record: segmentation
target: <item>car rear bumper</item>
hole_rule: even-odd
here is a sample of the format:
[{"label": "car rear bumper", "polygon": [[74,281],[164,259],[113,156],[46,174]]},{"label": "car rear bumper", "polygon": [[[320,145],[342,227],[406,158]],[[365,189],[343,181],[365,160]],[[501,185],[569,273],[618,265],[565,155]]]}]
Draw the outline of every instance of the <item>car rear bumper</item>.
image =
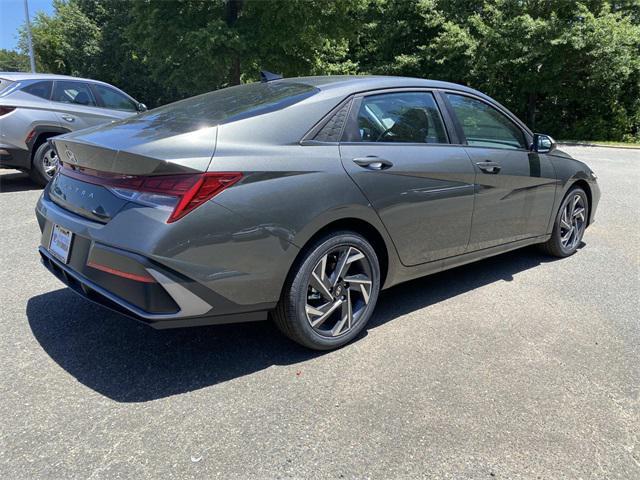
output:
[{"label": "car rear bumper", "polygon": [[[41,246],[39,250],[42,263],[50,272],[76,293],[88,300],[119,313],[158,329],[176,328],[266,320],[267,316],[267,311],[248,312],[224,315],[209,315],[203,314],[196,316],[185,315],[185,309],[194,308],[187,303],[179,306],[183,308],[173,313],[152,313],[142,309],[113,293],[62,263]],[[193,294],[177,298],[194,300],[198,298]],[[184,289],[183,295],[189,290]]]},{"label": "car rear bumper", "polygon": [[[43,265],[74,292],[93,302],[159,329],[265,320],[269,310],[276,305],[271,302],[254,305],[243,305],[234,302],[199,282],[149,256],[100,242],[100,234],[109,226],[98,224],[66,210],[52,202],[45,189],[35,212],[42,232],[41,244],[39,250]],[[68,259],[65,264],[49,252],[52,230],[55,224],[74,232]]]}]

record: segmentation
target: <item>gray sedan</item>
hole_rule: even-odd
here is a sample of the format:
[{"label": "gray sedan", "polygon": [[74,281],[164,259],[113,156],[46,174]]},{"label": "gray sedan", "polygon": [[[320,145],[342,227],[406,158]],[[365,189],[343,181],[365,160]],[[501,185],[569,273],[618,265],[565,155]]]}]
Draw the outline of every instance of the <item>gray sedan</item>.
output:
[{"label": "gray sedan", "polygon": [[285,335],[314,350],[343,346],[359,334],[373,314],[380,289],[422,276],[525,246],[540,243],[549,254],[563,258],[576,252],[587,226],[592,223],[600,195],[595,175],[585,164],[557,150],[551,137],[533,133],[506,108],[478,91],[455,84],[411,78],[347,76],[277,79],[220,90],[171,104],[122,121],[61,136],[52,141],[63,165],[38,201],[37,214],[42,233],[40,253],[45,266],[80,295],[157,328],[183,327],[273,318]]}]

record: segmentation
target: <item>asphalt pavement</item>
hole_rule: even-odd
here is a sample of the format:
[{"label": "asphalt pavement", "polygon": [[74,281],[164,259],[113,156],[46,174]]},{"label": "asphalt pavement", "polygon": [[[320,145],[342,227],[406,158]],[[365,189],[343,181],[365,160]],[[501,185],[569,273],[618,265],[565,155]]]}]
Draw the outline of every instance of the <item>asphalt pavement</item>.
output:
[{"label": "asphalt pavement", "polygon": [[385,290],[370,326],[359,340],[333,353],[313,353],[286,340],[270,322],[157,332],[77,297],[40,265],[37,250],[40,235],[33,209],[40,192],[23,173],[0,171],[0,479],[194,478],[255,479],[270,478],[449,478],[454,479],[607,478],[640,479],[640,150],[572,146],[568,152],[587,161],[598,175],[603,194],[595,224],[587,230],[582,249],[569,259],[553,260],[531,247]]}]

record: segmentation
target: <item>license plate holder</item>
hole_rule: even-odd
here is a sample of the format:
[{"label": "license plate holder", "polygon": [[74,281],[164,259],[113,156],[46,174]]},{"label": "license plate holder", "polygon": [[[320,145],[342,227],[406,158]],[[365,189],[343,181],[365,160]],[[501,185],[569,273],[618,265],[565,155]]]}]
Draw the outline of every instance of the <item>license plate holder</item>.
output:
[{"label": "license plate holder", "polygon": [[54,223],[52,230],[49,247],[49,252],[59,260],[66,264],[68,261],[73,239],[73,232],[62,227]]}]

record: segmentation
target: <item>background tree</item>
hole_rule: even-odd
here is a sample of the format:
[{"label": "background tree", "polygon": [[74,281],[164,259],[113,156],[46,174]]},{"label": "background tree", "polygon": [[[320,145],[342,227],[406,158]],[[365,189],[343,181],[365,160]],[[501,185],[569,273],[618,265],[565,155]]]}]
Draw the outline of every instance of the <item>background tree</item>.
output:
[{"label": "background tree", "polygon": [[10,72],[14,72],[27,71],[30,69],[28,56],[15,51],[4,49],[0,49],[0,71]]},{"label": "background tree", "polygon": [[289,76],[350,73],[396,74],[447,80],[469,85],[492,95],[525,120],[533,128],[561,138],[619,139],[640,138],[640,0],[259,0],[54,0],[54,15],[37,14],[33,25],[34,45],[38,64],[43,70],[97,78],[115,84],[152,106],[244,81],[255,81],[261,68]]}]

